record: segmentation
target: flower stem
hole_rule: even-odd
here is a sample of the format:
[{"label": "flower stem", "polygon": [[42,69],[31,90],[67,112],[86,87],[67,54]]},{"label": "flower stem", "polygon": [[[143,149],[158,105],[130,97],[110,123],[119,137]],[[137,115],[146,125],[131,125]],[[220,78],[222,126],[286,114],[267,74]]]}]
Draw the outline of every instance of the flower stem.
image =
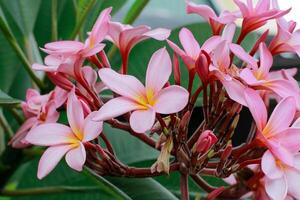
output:
[{"label": "flower stem", "polygon": [[180,177],[180,184],[181,196],[181,200],[189,200],[188,182],[188,176],[189,175],[185,174],[182,173]]},{"label": "flower stem", "polygon": [[2,109],[0,112],[0,126],[2,126],[3,130],[8,133],[9,138],[12,138],[14,134],[13,130],[12,129],[6,119],[4,115]]},{"label": "flower stem", "polygon": [[57,23],[57,0],[52,0],[51,9],[51,29],[52,41],[56,41],[58,38]]},{"label": "flower stem", "polygon": [[136,0],[132,5],[124,19],[123,18],[123,23],[126,24],[132,24],[140,14],[149,1],[150,0]]}]

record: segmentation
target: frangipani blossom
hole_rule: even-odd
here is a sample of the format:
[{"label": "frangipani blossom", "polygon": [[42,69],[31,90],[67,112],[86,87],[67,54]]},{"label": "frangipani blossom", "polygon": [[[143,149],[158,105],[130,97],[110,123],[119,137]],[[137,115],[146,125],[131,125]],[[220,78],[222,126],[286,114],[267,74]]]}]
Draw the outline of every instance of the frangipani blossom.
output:
[{"label": "frangipani blossom", "polygon": [[26,92],[26,101],[21,103],[22,110],[26,118],[30,118],[30,117],[38,115],[42,109],[43,106],[49,101],[51,94],[40,95],[40,94],[37,90],[33,89],[28,89]]},{"label": "frangipani blossom", "polygon": [[243,69],[240,73],[240,77],[250,86],[257,89],[262,89],[271,91],[283,98],[290,96],[294,96],[298,107],[300,106],[299,103],[299,89],[298,84],[294,85],[292,81],[281,78],[277,79],[270,79],[269,77],[269,73],[271,66],[272,68],[273,59],[271,54],[265,44],[261,43],[260,47],[260,67],[257,69],[252,69],[252,70],[248,68]]},{"label": "frangipani blossom", "polygon": [[129,112],[133,111],[130,117],[130,126],[135,132],[142,133],[151,129],[155,121],[155,113],[168,114],[175,113],[183,109],[187,105],[189,94],[184,88],[176,85],[169,86],[164,88],[164,87],[168,80],[172,70],[171,60],[166,49],[162,48],[153,54],[148,65],[146,76],[146,84],[145,86],[138,80],[134,77],[129,75],[122,75],[117,73],[111,69],[107,68],[101,69],[99,71],[100,78],[106,86],[114,92],[120,95],[120,96],[109,101],[100,108],[94,120],[101,121],[107,120]]},{"label": "frangipani blossom", "polygon": [[[277,33],[270,43],[269,48],[271,53],[274,55],[287,52],[296,53],[300,56],[300,42],[299,38],[300,34],[300,30],[298,30],[294,31],[296,26],[296,22],[292,21],[287,21],[282,17],[277,19]],[[273,0],[273,6],[275,9],[279,9],[279,6],[277,0]]]},{"label": "frangipani blossom", "polygon": [[179,33],[179,39],[182,45],[184,50],[181,50],[176,44],[169,40],[167,40],[167,41],[169,45],[182,59],[185,64],[188,68],[190,70],[194,68],[195,68],[195,64],[197,59],[199,55],[201,50],[200,46],[197,41],[194,37],[191,31],[190,31],[186,28],[182,28]]},{"label": "frangipani blossom", "polygon": [[265,190],[269,197],[273,200],[292,199],[292,197],[297,198],[295,199],[300,199],[299,181],[300,179],[300,155],[298,152],[294,157],[294,166],[289,166],[277,159],[270,151],[266,151],[262,158],[262,170],[265,175]]},{"label": "frangipani blossom", "polygon": [[265,105],[263,101],[259,95],[255,90],[249,88],[244,91],[245,96],[245,100],[252,115],[255,121],[257,128],[257,133],[256,137],[259,142],[265,146],[280,160],[287,165],[292,166],[294,162],[293,158],[293,154],[299,151],[300,147],[300,128],[294,127],[290,127],[291,123],[294,119],[296,111],[296,105],[294,97],[289,97],[285,98],[281,101],[278,104],[267,121],[267,110]]},{"label": "frangipani blossom", "polygon": [[203,17],[210,25],[212,29],[214,35],[219,35],[225,25],[234,22],[239,16],[240,18],[240,12],[232,12],[226,11],[226,10],[221,12],[220,16],[217,16],[217,15],[212,8],[206,5],[198,5],[192,2],[188,1],[187,0],[186,12],[189,14],[194,13],[199,15]]},{"label": "frangipani blossom", "polygon": [[75,61],[76,60],[81,57],[86,58],[94,55],[99,52],[103,49],[105,45],[101,43],[107,34],[109,27],[110,13],[112,9],[111,7],[102,11],[96,22],[93,27],[91,33],[90,31],[89,36],[84,43],[77,41],[58,41],[49,43],[48,42],[42,50],[50,55],[45,58],[45,64],[47,65],[34,64],[33,68],[37,70],[41,70],[49,72],[56,72],[54,71],[66,72],[71,75],[73,75],[74,71],[73,69]]},{"label": "frangipani blossom", "polygon": [[30,146],[24,139],[29,131],[34,127],[41,124],[46,123],[53,123],[57,121],[59,117],[59,113],[55,110],[60,107],[66,100],[67,91],[64,90],[58,87],[56,87],[53,91],[48,94],[40,95],[39,92],[33,89],[28,89],[26,95],[26,101],[21,103],[21,106],[26,119],[25,121],[17,131],[9,143],[15,148],[24,148]]},{"label": "frangipani blossom", "polygon": [[[289,12],[291,10],[282,11],[278,9],[270,9],[270,0],[259,0],[255,6],[253,4],[253,0],[247,0],[246,4],[239,0],[234,0],[235,4],[239,7],[241,12],[243,16],[243,22],[242,26],[241,35],[240,39],[242,39],[249,33],[261,27],[266,24],[268,20],[275,19],[281,17]],[[238,43],[241,42],[240,40]]]},{"label": "frangipani blossom", "polygon": [[70,92],[67,103],[67,115],[70,127],[62,124],[56,123],[49,123],[40,125],[32,129],[28,134],[25,139],[29,143],[36,145],[43,146],[49,146],[49,148],[45,151],[40,160],[37,175],[39,179],[41,179],[50,173],[58,163],[65,154],[66,161],[69,166],[75,170],[81,171],[86,159],[86,154],[85,150],[84,143],[92,140],[96,138],[102,131],[102,122],[96,122],[92,120],[96,113],[94,112],[90,113],[86,118],[84,115],[82,105],[77,98],[74,89]]},{"label": "frangipani blossom", "polygon": [[35,127],[41,124],[50,123],[54,123],[58,120],[59,116],[59,114],[56,110],[56,105],[54,100],[53,100],[51,101],[50,101],[44,105],[42,107],[38,114],[36,116],[32,116],[26,119],[25,121],[10,141],[9,144],[13,146],[11,147],[18,148],[24,148],[30,146],[30,144],[25,140],[24,139],[27,135],[30,130]]},{"label": "frangipani blossom", "polygon": [[236,25],[234,24],[228,24],[224,29],[222,36],[215,36],[211,38],[212,44],[217,44],[211,51],[211,64],[209,68],[210,73],[214,76],[221,81],[229,97],[233,100],[241,104],[242,105],[246,105],[246,102],[244,100],[244,95],[243,93],[246,87],[246,86],[235,78],[239,78],[239,69],[235,65],[231,63],[231,56],[230,58],[231,51],[235,55],[241,60],[254,68],[257,68],[257,63],[256,59],[252,57],[240,46],[232,43],[232,40],[234,36]]},{"label": "frangipani blossom", "polygon": [[[107,39],[114,43],[119,49],[123,60],[123,67],[127,66],[128,58],[130,52],[133,47],[138,43],[147,39],[151,38],[162,41],[167,39],[168,38],[170,34],[170,30],[161,28],[159,28],[151,30],[151,28],[143,25],[141,26],[134,27],[130,25],[126,25],[116,22],[109,22],[109,29],[108,34],[105,39]],[[128,69],[123,69],[124,71],[122,72],[126,73]]]}]

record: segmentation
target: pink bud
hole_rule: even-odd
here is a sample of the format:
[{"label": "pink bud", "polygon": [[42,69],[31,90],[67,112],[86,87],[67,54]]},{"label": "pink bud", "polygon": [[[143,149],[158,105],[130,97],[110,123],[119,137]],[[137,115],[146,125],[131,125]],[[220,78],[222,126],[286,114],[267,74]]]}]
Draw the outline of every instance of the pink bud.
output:
[{"label": "pink bud", "polygon": [[180,85],[181,83],[181,76],[179,62],[178,57],[176,53],[174,53],[173,56],[173,61],[174,77],[175,83],[176,85]]},{"label": "pink bud", "polygon": [[202,49],[195,64],[196,70],[203,84],[207,84],[208,80],[209,70],[209,66],[211,62],[210,57],[207,52],[206,52],[203,50]]},{"label": "pink bud", "polygon": [[207,151],[208,151],[209,148],[216,143],[218,139],[211,130],[205,130],[200,136],[197,141],[196,144],[196,151],[199,153],[203,153]]}]

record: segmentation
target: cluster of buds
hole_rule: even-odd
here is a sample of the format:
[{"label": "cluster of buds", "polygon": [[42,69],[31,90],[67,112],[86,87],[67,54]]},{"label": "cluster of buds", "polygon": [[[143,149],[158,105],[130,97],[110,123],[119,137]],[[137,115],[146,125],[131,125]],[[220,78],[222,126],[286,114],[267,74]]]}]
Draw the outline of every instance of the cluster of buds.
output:
[{"label": "cluster of buds", "polygon": [[[26,120],[10,143],[17,149],[35,145],[48,147],[39,162],[38,175],[40,179],[49,174],[64,156],[68,165],[79,172],[85,165],[97,174],[102,175],[133,177],[149,177],[163,175],[178,170],[182,175],[182,185],[186,184],[185,176],[191,176],[197,184],[209,193],[207,199],[220,198],[238,199],[251,195],[256,199],[271,199],[282,200],[290,198],[300,199],[299,181],[300,177],[300,119],[296,119],[300,110],[300,91],[297,81],[292,77],[298,72],[295,68],[272,71],[273,57],[286,52],[300,54],[300,41],[299,30],[295,30],[296,23],[283,18],[290,10],[280,10],[276,0],[261,0],[254,6],[252,0],[247,0],[247,5],[239,0],[233,0],[239,9],[233,12],[223,11],[219,16],[208,6],[195,4],[187,0],[186,7],[187,13],[197,14],[207,20],[212,30],[212,35],[201,46],[187,28],[182,28],[178,34],[183,49],[168,39],[171,31],[160,28],[152,30],[146,26],[135,27],[111,21],[111,7],[103,10],[85,41],[57,41],[46,44],[42,50],[47,53],[43,64],[34,64],[32,69],[44,71],[56,88],[48,94],[42,95],[32,89],[28,90],[26,100],[22,106]],[[103,131],[103,123],[109,124],[113,127],[123,130],[161,152],[157,161],[150,168],[138,168],[127,166],[118,159],[110,142]],[[135,77],[128,74],[130,52],[136,44],[150,38],[167,42],[173,53],[173,61],[166,48],[158,49],[152,56],[148,64],[144,85]],[[231,142],[233,134],[246,134],[235,131],[240,117],[240,113],[243,107],[250,110],[253,118],[253,128],[249,131],[247,140],[239,146],[233,147]],[[248,52],[241,45],[246,37],[252,32],[264,26],[270,20],[277,20],[277,33],[267,45],[268,29],[260,36]],[[193,134],[189,131],[189,125],[197,100],[202,94],[204,119]],[[106,42],[111,42],[119,49],[122,64],[117,71],[113,69],[104,49]],[[200,176],[208,175],[227,180],[231,186],[227,188],[215,188],[209,185]],[[181,84],[180,58],[189,74],[189,84],[186,90]],[[57,123],[59,111],[66,109],[69,125]],[[182,199],[188,199],[188,190],[182,186]],[[101,95],[104,90],[111,90],[113,95],[108,98]],[[238,18],[242,20],[241,31],[236,31]],[[277,103],[274,110],[269,104],[273,98]],[[198,86],[194,80],[198,75],[202,83]],[[173,70],[175,85],[169,82]],[[159,135],[159,140],[155,140],[154,135]],[[105,143],[105,147],[101,144],[100,139]],[[193,92],[192,87],[198,87]],[[236,33],[240,34],[235,40]]]}]

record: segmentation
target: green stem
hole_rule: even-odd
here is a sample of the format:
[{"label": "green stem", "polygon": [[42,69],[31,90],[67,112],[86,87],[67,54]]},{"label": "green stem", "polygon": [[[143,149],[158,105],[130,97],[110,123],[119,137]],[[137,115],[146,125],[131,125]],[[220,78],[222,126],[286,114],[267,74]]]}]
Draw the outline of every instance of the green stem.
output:
[{"label": "green stem", "polygon": [[51,9],[51,29],[52,37],[52,41],[56,41],[58,38],[57,22],[57,0],[52,0]]},{"label": "green stem", "polygon": [[1,14],[0,16],[0,28],[2,31],[7,40],[10,44],[14,50],[16,54],[19,58],[25,68],[25,69],[31,78],[37,86],[41,89],[45,88],[43,83],[36,75],[32,69],[30,63],[22,50],[13,34],[9,27],[5,21],[4,17]]},{"label": "green stem", "polygon": [[16,108],[12,108],[8,110],[11,112],[9,113],[11,113],[18,123],[20,125],[22,125],[23,124],[25,120],[24,121],[24,117],[22,117]]},{"label": "green stem", "polygon": [[94,5],[96,1],[97,0],[90,0],[86,7],[85,8],[80,15],[78,12],[78,7],[77,10],[77,18],[75,27],[72,33],[70,38],[73,39],[75,39],[80,30],[80,29],[82,26],[82,25],[86,18],[89,12],[92,8]]},{"label": "green stem", "polygon": [[150,0],[136,0],[133,4],[129,10],[127,14],[123,20],[123,23],[126,24],[132,24],[140,14],[149,1]]},{"label": "green stem", "polygon": [[25,196],[40,195],[53,194],[69,192],[75,192],[79,193],[86,192],[95,192],[99,191],[99,187],[90,186],[90,187],[84,186],[86,187],[80,186],[54,186],[52,187],[48,187],[34,188],[22,189],[14,190],[10,190],[4,189],[0,191],[0,195],[7,196]]},{"label": "green stem", "polygon": [[11,138],[12,138],[14,134],[13,130],[12,129],[6,119],[1,109],[0,114],[0,124],[3,128],[6,133],[7,131],[7,133],[10,139]]}]

